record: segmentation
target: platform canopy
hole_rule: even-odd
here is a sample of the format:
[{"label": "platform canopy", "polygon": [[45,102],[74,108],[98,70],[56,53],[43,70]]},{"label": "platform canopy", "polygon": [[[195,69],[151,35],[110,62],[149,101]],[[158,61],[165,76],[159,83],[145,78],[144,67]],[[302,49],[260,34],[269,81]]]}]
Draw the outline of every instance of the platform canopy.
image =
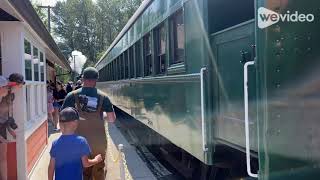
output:
[{"label": "platform canopy", "polygon": [[0,21],[19,21],[24,23],[26,27],[36,34],[46,45],[47,51],[47,57],[50,62],[57,64],[68,71],[72,71],[68,61],[64,56],[52,37],[39,17],[33,7],[29,0],[0,0],[0,5],[1,9],[0,13],[4,15],[8,19],[3,19]]}]

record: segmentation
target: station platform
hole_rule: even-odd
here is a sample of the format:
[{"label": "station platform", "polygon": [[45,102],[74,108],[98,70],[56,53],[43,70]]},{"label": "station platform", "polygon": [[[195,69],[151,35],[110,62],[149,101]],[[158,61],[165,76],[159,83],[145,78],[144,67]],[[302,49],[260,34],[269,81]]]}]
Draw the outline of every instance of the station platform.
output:
[{"label": "station platform", "polygon": [[[107,154],[107,171],[108,171],[106,179],[109,180],[121,180],[120,174],[120,163],[124,164],[123,169],[125,173],[125,180],[131,180],[129,179],[138,180],[155,180],[157,179],[152,173],[145,163],[139,156],[136,151],[135,147],[131,146],[119,130],[114,124],[107,124],[106,131],[108,135],[108,141],[109,139]],[[30,174],[29,179],[32,180],[44,180],[48,178],[47,170],[50,158],[49,151],[50,151],[52,142],[62,134],[59,132],[54,132],[51,126],[49,126],[49,131],[48,144],[42,153],[41,157],[34,168]],[[118,151],[117,147],[119,144],[123,144],[123,155]]]}]

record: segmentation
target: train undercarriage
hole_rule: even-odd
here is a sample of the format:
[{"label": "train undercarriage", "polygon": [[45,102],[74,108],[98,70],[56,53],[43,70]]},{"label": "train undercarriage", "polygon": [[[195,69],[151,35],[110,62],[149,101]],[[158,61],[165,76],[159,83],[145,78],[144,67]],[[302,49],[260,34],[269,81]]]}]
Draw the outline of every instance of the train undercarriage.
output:
[{"label": "train undercarriage", "polygon": [[[187,152],[172,143],[162,136],[129,115],[119,109],[116,109],[117,115],[122,116],[126,116],[127,118],[120,120],[121,127],[129,134],[131,139],[135,139],[134,144],[138,149],[141,147],[147,147],[155,157],[166,164],[177,173],[184,179],[191,180],[226,180],[247,179],[251,179],[247,176],[246,167],[245,151],[237,147],[221,143],[215,147],[214,157],[215,161],[213,165],[206,165]],[[257,156],[253,154],[251,164],[253,171],[256,172],[258,168],[258,161]]]}]

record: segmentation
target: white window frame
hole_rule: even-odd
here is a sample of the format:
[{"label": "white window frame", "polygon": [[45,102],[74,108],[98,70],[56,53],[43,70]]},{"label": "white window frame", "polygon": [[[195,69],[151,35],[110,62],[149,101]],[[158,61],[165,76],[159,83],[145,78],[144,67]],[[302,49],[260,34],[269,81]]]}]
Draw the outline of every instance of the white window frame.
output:
[{"label": "white window frame", "polygon": [[[28,139],[32,134],[36,130],[46,121],[47,121],[47,97],[46,78],[47,80],[46,73],[46,54],[44,50],[44,48],[42,48],[31,41],[27,38],[25,36],[25,40],[29,42],[31,46],[31,60],[32,80],[26,80],[26,83],[25,88],[29,88],[30,93],[29,91],[30,96],[25,98],[29,98],[29,103],[25,104],[30,107],[30,117],[32,118],[26,117],[25,122],[25,139]],[[34,48],[38,48],[38,60],[39,58],[38,67],[38,77],[39,77],[38,81],[35,81],[34,70],[34,66],[35,64],[33,58],[34,60]],[[40,56],[40,51],[43,55],[43,61],[44,77],[44,81],[41,81],[41,70],[40,65],[41,67]],[[28,107],[26,110],[28,111]],[[27,93],[26,96],[28,95]]]}]

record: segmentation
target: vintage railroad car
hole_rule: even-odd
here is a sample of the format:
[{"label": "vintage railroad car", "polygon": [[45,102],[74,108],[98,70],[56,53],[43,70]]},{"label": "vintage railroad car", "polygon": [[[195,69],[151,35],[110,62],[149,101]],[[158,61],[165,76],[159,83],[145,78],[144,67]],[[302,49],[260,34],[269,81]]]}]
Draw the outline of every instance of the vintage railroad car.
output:
[{"label": "vintage railroad car", "polygon": [[[144,137],[148,137],[147,142],[161,148],[161,152],[167,153],[168,159],[181,172],[188,178],[203,179],[219,179],[243,177],[256,177],[260,179],[316,179],[320,176],[319,165],[320,132],[319,127],[320,108],[319,57],[319,47],[320,34],[317,30],[320,26],[318,1],[312,0],[305,2],[296,0],[145,0],[96,65],[100,72],[100,81],[97,86],[108,94],[111,100],[117,107],[145,125]],[[180,149],[167,146],[165,141],[169,141]],[[155,132],[165,138],[156,138]]]}]

